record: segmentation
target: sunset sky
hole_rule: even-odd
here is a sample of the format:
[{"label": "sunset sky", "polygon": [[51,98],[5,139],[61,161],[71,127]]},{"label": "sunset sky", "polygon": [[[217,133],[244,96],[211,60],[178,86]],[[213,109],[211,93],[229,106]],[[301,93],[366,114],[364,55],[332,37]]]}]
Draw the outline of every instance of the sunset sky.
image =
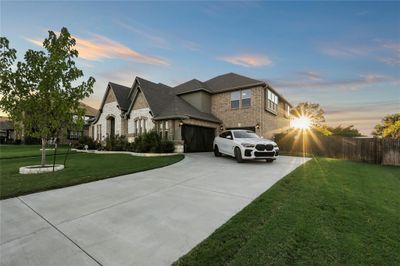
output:
[{"label": "sunset sky", "polygon": [[48,30],[58,31],[63,27],[67,27],[77,40],[77,48],[80,53],[79,65],[87,76],[95,76],[96,82],[93,96],[84,102],[98,108],[109,80],[130,87],[136,75],[172,86],[193,78],[204,80],[228,72],[232,72],[267,81],[293,104],[305,101],[320,103],[326,113],[327,125],[346,125],[354,124],[363,134],[370,135],[374,125],[386,114],[400,112],[400,2],[266,2],[139,2],[121,1],[117,2],[95,1],[73,2],[1,1],[1,35],[8,38],[12,47],[16,48],[20,60],[27,49],[38,49]]}]

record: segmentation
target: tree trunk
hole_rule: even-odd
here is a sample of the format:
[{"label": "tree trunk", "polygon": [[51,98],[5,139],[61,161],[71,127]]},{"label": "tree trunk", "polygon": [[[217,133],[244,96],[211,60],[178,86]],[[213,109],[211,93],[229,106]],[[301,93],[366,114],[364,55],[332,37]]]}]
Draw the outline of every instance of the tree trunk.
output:
[{"label": "tree trunk", "polygon": [[44,166],[46,161],[46,138],[42,138],[42,148],[41,161],[41,165]]}]

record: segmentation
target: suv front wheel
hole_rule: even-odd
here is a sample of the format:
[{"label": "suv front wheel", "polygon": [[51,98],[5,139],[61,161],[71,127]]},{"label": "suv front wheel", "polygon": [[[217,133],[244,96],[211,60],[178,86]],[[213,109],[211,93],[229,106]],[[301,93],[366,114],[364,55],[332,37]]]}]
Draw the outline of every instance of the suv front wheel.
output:
[{"label": "suv front wheel", "polygon": [[217,145],[215,145],[214,149],[214,153],[215,157],[220,157],[221,155],[221,153],[220,153]]},{"label": "suv front wheel", "polygon": [[239,163],[242,163],[243,161],[242,155],[240,149],[241,148],[236,147],[234,151],[236,161]]}]

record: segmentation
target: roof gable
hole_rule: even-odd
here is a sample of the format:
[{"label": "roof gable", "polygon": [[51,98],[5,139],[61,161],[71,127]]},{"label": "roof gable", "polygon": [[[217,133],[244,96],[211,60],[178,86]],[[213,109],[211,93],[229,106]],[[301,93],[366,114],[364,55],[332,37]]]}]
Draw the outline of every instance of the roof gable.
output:
[{"label": "roof gable", "polygon": [[193,79],[191,80],[174,87],[174,89],[177,95],[193,92],[201,90],[211,93],[211,92],[208,86],[204,83],[196,79]]},{"label": "roof gable", "polygon": [[129,98],[128,96],[131,89],[131,88],[114,83],[110,82],[109,83],[109,84],[113,91],[117,100],[118,106],[119,104],[120,109],[125,111],[128,110],[130,103]]},{"label": "roof gable", "polygon": [[264,81],[257,80],[247,77],[233,73],[228,73],[213,78],[204,82],[211,90],[212,92],[216,93],[224,91],[231,90],[239,88],[249,87],[261,85],[266,85]]}]

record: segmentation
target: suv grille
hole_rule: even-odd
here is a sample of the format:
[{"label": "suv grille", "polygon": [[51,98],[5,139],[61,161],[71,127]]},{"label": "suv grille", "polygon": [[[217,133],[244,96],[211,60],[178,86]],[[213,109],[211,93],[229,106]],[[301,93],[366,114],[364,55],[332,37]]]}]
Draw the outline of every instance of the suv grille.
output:
[{"label": "suv grille", "polygon": [[258,151],[254,152],[254,155],[257,157],[273,157],[275,154],[275,152],[256,152]]},{"label": "suv grille", "polygon": [[267,151],[272,151],[273,149],[273,145],[272,144],[268,144],[266,145],[265,146]]},{"label": "suv grille", "polygon": [[265,150],[265,148],[266,148],[264,144],[258,144],[254,147],[258,150],[261,151]]}]

